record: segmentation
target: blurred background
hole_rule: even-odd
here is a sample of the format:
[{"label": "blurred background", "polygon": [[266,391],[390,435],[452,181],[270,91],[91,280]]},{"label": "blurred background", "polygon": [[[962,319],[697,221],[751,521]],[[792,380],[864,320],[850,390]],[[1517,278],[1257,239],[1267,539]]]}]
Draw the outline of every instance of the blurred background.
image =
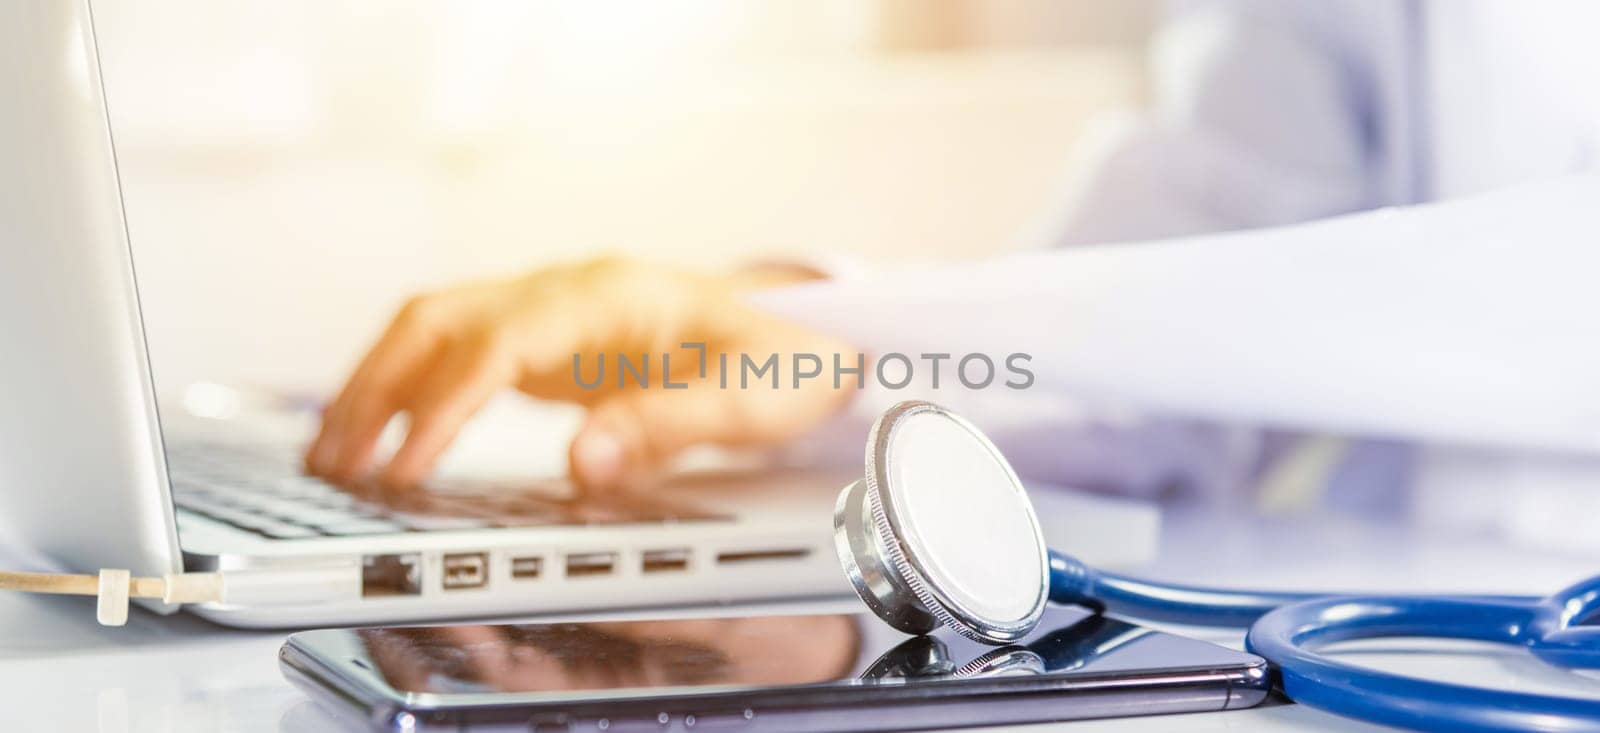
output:
[{"label": "blurred background", "polygon": [[[385,0],[165,0],[95,0],[100,51],[157,387],[164,397],[205,395],[189,386],[214,382],[320,396],[336,388],[407,295],[466,279],[514,275],[550,263],[613,252],[690,267],[719,268],[758,259],[841,255],[870,263],[986,257],[1029,246],[1067,200],[1081,147],[1103,121],[1146,106],[1146,50],[1162,9],[1159,0]],[[1409,494],[1387,499],[1373,515],[1414,515],[1440,526],[1497,532],[1540,546],[1600,547],[1587,527],[1562,518],[1592,494],[1593,465],[1561,459],[1508,460],[1493,450],[1444,446],[1424,450]],[[1346,435],[1308,441],[1310,462],[1338,455]],[[1263,512],[1315,512],[1313,503],[1280,508],[1263,500]],[[1320,473],[1285,473],[1309,487]],[[538,441],[513,433],[519,454]],[[556,462],[561,441],[546,441]]]},{"label": "blurred background", "polygon": [[521,0],[288,0],[267,4],[237,0],[101,1],[95,4],[105,78],[158,387],[166,393],[199,380],[318,390],[332,389],[407,294],[464,278],[507,275],[546,263],[613,252],[707,268],[763,257],[836,253],[869,260],[971,258],[1022,247],[1059,199],[1082,131],[1098,114],[1141,104],[1144,45],[1158,10],[1152,0],[1066,4],[1049,0],[564,0],[538,3]]}]

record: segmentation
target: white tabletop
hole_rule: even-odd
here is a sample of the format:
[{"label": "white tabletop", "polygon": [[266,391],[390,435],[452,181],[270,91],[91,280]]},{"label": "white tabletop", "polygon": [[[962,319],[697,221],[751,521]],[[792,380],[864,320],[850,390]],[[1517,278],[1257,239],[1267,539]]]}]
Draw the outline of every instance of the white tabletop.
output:
[{"label": "white tabletop", "polygon": [[[160,617],[136,610],[126,628],[112,629],[96,626],[88,599],[0,594],[0,686],[6,702],[0,709],[0,727],[9,730],[64,730],[109,733],[188,731],[336,731],[340,727],[279,675],[275,654],[287,633],[232,631],[186,615]],[[1314,563],[1316,584],[1363,590],[1546,592],[1597,569],[1591,559],[1519,551],[1487,542],[1422,536],[1403,531],[1326,522],[1275,526],[1192,518],[1169,522],[1161,558],[1150,569],[1150,574],[1199,582],[1310,588],[1304,569]],[[1595,679],[1546,667],[1517,650],[1397,641],[1352,649],[1373,666],[1487,686],[1600,695]],[[1353,730],[1353,724],[1299,705],[1270,704],[1249,711],[1095,721],[1096,731],[1215,730]],[[1239,634],[1188,630],[1207,639],[1238,646]],[[1081,724],[1030,726],[1029,731],[1081,730]],[[837,602],[819,610],[840,610]]]}]

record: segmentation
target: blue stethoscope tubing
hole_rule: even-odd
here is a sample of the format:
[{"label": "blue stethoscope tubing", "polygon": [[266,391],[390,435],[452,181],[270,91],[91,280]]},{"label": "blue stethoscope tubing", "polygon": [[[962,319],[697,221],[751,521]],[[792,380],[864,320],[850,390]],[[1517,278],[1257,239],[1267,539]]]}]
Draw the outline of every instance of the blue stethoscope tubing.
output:
[{"label": "blue stethoscope tubing", "polygon": [[1050,552],[1050,601],[1104,610],[1142,620],[1201,626],[1248,628],[1245,648],[1267,660],[1276,671],[1278,685],[1291,700],[1340,715],[1381,724],[1424,730],[1475,731],[1600,731],[1600,700],[1488,689],[1415,678],[1337,661],[1316,651],[1325,644],[1382,637],[1434,637],[1492,642],[1524,647],[1539,659],[1564,668],[1600,668],[1600,626],[1583,625],[1600,617],[1600,576],[1585,580],[1544,598],[1503,596],[1366,596],[1214,589],[1155,582],[1092,569],[1070,556]]}]

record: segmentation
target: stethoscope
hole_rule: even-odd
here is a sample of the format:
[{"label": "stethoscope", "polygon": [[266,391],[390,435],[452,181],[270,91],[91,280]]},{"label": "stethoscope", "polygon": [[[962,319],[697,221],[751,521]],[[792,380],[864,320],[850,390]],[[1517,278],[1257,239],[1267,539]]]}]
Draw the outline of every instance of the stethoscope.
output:
[{"label": "stethoscope", "polygon": [[1545,662],[1564,667],[1600,669],[1600,625],[1584,626],[1600,613],[1600,577],[1590,578],[1544,598],[1479,596],[1358,596],[1214,589],[1156,582],[1096,570],[1069,556],[1048,550],[1027,493],[1003,456],[977,428],[944,408],[924,402],[903,402],[889,409],[874,425],[868,442],[865,477],[842,490],[834,516],[836,546],[848,578],[864,602],[890,626],[910,634],[925,634],[942,626],[978,642],[1006,646],[1030,634],[1049,600],[1156,622],[1247,628],[1246,649],[1270,661],[1282,691],[1296,702],[1364,721],[1418,729],[1463,731],[1600,730],[1600,700],[1488,689],[1409,677],[1338,661],[1316,651],[1328,643],[1383,637],[1435,637],[1494,642],[1524,647]]}]

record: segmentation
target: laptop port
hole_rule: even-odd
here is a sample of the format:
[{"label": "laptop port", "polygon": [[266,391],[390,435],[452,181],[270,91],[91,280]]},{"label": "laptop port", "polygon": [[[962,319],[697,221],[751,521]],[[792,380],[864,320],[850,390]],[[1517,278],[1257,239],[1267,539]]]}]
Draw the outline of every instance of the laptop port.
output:
[{"label": "laptop port", "polygon": [[417,553],[372,555],[363,557],[362,582],[362,595],[366,597],[408,595],[417,595],[421,593],[421,558]]},{"label": "laptop port", "polygon": [[566,559],[566,576],[571,577],[581,577],[606,575],[612,573],[615,569],[617,561],[617,552],[591,552],[568,555]]},{"label": "laptop port", "polygon": [[487,582],[487,575],[488,558],[486,553],[461,553],[447,554],[443,556],[442,567],[443,572],[442,585],[445,590],[467,589],[483,587]]},{"label": "laptop port", "polygon": [[528,556],[524,557],[515,557],[511,559],[511,578],[523,580],[535,579],[541,576],[543,570],[544,558],[539,556]]},{"label": "laptop port", "polygon": [[641,568],[642,572],[648,574],[653,573],[683,571],[688,569],[690,553],[687,548],[673,548],[669,549],[646,550],[642,553]]},{"label": "laptop port", "polygon": [[740,564],[754,562],[790,560],[798,560],[808,557],[812,551],[808,548],[787,548],[783,549],[775,549],[719,552],[716,557],[717,564]]}]

